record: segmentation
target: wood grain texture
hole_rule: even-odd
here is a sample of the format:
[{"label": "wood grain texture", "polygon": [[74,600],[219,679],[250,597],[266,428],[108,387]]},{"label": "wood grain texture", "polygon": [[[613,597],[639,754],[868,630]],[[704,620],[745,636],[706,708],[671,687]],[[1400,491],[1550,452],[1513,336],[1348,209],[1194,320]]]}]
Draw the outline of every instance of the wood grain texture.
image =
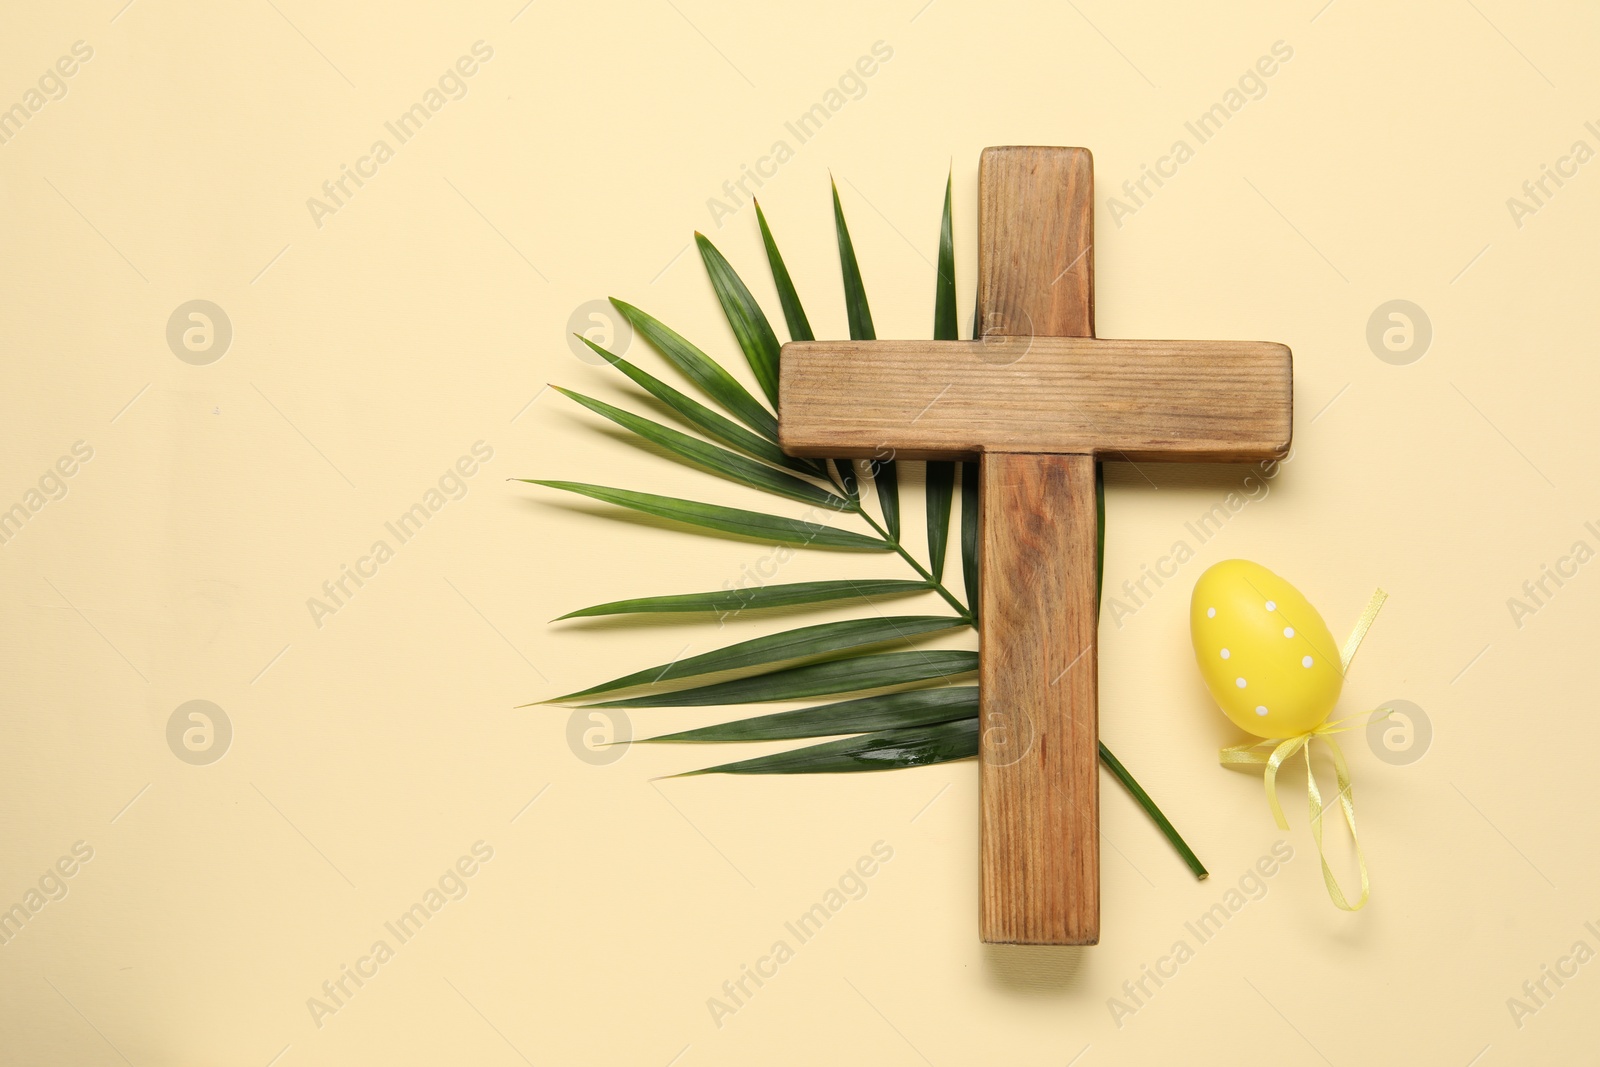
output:
[{"label": "wood grain texture", "polygon": [[1093,158],[1086,148],[1008,146],[986,148],[980,156],[978,305],[982,336],[1094,336],[1093,205]]},{"label": "wood grain texture", "polygon": [[1095,462],[1090,456],[989,453],[983,459],[981,484],[982,566],[980,621],[981,937],[986,942],[1037,944],[1094,944],[1099,936],[1096,537]]},{"label": "wood grain texture", "polygon": [[[987,451],[980,461],[980,809],[980,936],[984,942],[1093,945],[1099,939],[1099,903],[1096,603],[1094,584],[1096,541],[1095,465],[1091,456],[1005,454]],[[980,253],[978,309],[987,342],[1016,337],[1031,352],[1042,337],[1093,337],[1093,160],[1087,150],[1070,148],[990,148],[980,161]]]},{"label": "wood grain texture", "polygon": [[1269,342],[1106,340],[1042,336],[1020,338],[992,336],[982,341],[803,342],[785,345],[782,353],[780,438],[784,451],[803,456],[880,456],[890,449],[901,459],[948,458],[986,450],[1098,454],[1133,460],[1252,461],[1286,455],[1292,432],[1292,364],[1288,348]]}]

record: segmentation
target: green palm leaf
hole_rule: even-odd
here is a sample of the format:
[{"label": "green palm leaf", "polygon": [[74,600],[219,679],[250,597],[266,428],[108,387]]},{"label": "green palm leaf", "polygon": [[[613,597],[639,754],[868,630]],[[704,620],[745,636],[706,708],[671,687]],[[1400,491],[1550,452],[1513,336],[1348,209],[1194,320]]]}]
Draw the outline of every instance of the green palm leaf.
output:
[{"label": "green palm leaf", "polygon": [[838,472],[840,485],[853,505],[859,506],[859,489],[856,471],[853,460],[835,458],[833,462],[834,468]]},{"label": "green palm leaf", "polygon": [[706,237],[697,232],[695,239],[712,285],[738,343],[767,398],[775,408],[778,403],[778,388],[780,344],[762,309],[729,263]]},{"label": "green palm leaf", "polygon": [[900,524],[898,479],[896,461],[891,459],[873,460],[870,464],[882,514],[890,538],[896,541],[900,540]]},{"label": "green palm leaf", "polygon": [[974,757],[978,750],[978,719],[969,718],[932,725],[881,731],[689,772],[679,777],[714,773],[733,774],[778,774],[833,773],[883,770],[927,765]]},{"label": "green palm leaf", "polygon": [[[832,192],[837,237],[850,336],[852,340],[875,340],[874,326],[857,259],[842,210],[836,184]],[[900,536],[898,478],[895,463],[892,457],[882,460],[874,459],[871,466],[885,525],[891,540],[898,541]]]},{"label": "green palm leaf", "polygon": [[832,186],[832,199],[843,282],[850,337],[854,340],[876,340],[873,322],[853,245],[844,216],[836,184]]},{"label": "green palm leaf", "polygon": [[747,454],[804,473],[825,476],[826,468],[821,462],[787,456],[775,443],[755,434],[581,335],[575,335],[610,364],[669,408],[688,423],[707,435]]},{"label": "green palm leaf", "polygon": [[638,333],[713,399],[741,421],[762,436],[776,443],[778,430],[776,417],[764,407],[730,374],[719,364],[676,332],[643,311],[617,298],[611,298],[612,302]]},{"label": "green palm leaf", "polygon": [[934,616],[903,616],[847,620],[818,624],[746,640],[720,649],[641,670],[555,699],[551,702],[564,702],[629,688],[719,672],[763,666],[916,637],[965,625],[961,618]]},{"label": "green palm leaf", "polygon": [[755,203],[757,218],[770,268],[791,339],[797,341],[810,341],[815,339],[794,285],[779,251],[758,201]]},{"label": "green palm leaf", "polygon": [[931,560],[930,571],[936,581],[942,579],[947,550],[956,463],[947,461],[929,461],[926,466],[926,509],[927,535]]},{"label": "green palm leaf", "polygon": [[[962,514],[961,528],[963,559],[963,575],[968,606],[977,629],[979,614],[978,518],[981,456],[961,463]],[[975,300],[972,319],[972,339],[980,339],[980,309]]]},{"label": "green palm leaf", "polygon": [[896,579],[848,579],[785,584],[699,593],[671,595],[614,601],[574,611],[561,616],[556,621],[572,618],[647,613],[683,613],[706,612],[726,615],[744,610],[826,603],[849,599],[901,595],[925,591],[932,587],[927,581]]},{"label": "green palm leaf", "polygon": [[1198,881],[1209,877],[1209,873],[1197,856],[1162,811],[1121,762],[1101,741],[1098,746],[1098,753],[1101,760],[1154,822],[1180,855]]},{"label": "green palm leaf", "polygon": [[971,673],[979,667],[976,651],[928,650],[876,653],[790,668],[756,676],[666,693],[590,704],[583,707],[684,707],[787,700],[897,686]]},{"label": "green palm leaf", "polygon": [[947,178],[947,184],[942,215],[936,276],[936,295],[933,334],[935,340],[958,340],[958,316],[954,261],[953,237],[952,190],[953,176]]},{"label": "green palm leaf", "polygon": [[1106,521],[1103,464],[1097,462],[1095,466],[1096,472],[1097,534],[1097,608],[1103,596],[1103,589]]},{"label": "green palm leaf", "polygon": [[786,712],[765,715],[644,739],[651,742],[752,742],[838,735],[921,726],[978,716],[978,691],[976,686],[946,686],[870,696]]},{"label": "green palm leaf", "polygon": [[[926,466],[926,521],[931,563],[930,570],[936,580],[942,578],[947,548],[950,517],[952,508],[955,465],[949,461],[929,461]],[[936,272],[936,292],[933,334],[935,340],[959,340],[952,226],[952,177],[948,178],[941,223],[938,261]],[[969,608],[975,610],[977,606],[969,603]]]},{"label": "green palm leaf", "polygon": [[806,521],[662,496],[568,481],[529,479],[514,480],[563,490],[685,524],[765,541],[809,546],[888,551],[892,546],[877,538]]},{"label": "green palm leaf", "polygon": [[812,484],[763,464],[598,400],[557,386],[552,386],[560,393],[638,435],[693,463],[738,482],[797,500],[838,511],[849,510],[848,501]]},{"label": "green palm leaf", "polygon": [[[757,218],[773,279],[783,310],[787,327],[793,341],[814,341],[814,334],[795,287],[758,201],[756,205]],[[854,508],[859,508],[859,489],[853,461],[848,459],[833,459],[833,465],[838,475],[838,482]]]},{"label": "green palm leaf", "polygon": [[979,466],[978,461],[963,461],[961,466],[962,504],[961,526],[964,580],[968,606],[975,620],[979,618],[979,562],[978,558]]}]

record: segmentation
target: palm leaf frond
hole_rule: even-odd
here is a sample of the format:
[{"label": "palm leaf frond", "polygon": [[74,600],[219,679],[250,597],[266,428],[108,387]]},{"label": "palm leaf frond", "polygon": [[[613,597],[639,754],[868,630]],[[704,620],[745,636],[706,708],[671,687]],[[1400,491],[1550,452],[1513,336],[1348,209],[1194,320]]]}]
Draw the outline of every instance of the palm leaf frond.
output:
[{"label": "palm leaf frond", "polygon": [[[835,183],[832,192],[837,238],[850,336],[852,340],[875,340],[875,330],[859,266]],[[892,456],[882,459],[873,458],[871,466],[885,527],[891,540],[898,541],[900,537],[900,520],[897,470]]]},{"label": "palm leaf frond", "polygon": [[1096,561],[1097,565],[1097,596],[1096,603],[1098,612],[1098,605],[1103,596],[1106,516],[1105,511],[1105,493],[1103,464],[1096,462],[1096,469],[1097,541]]},{"label": "palm leaf frond", "polygon": [[900,518],[897,462],[891,458],[871,461],[874,485],[877,491],[880,508],[889,537],[897,542],[900,538]]},{"label": "palm leaf frond", "polygon": [[1101,741],[1097,747],[1100,759],[1153,821],[1179,854],[1198,881],[1209,877],[1209,873],[1197,856],[1162,811],[1121,762]]},{"label": "palm leaf frond", "polygon": [[735,481],[799,501],[839,511],[849,510],[849,502],[809,482],[601,401],[558,386],[552,386],[561,394],[631,431],[640,438],[653,443],[699,466]]},{"label": "palm leaf frond", "polygon": [[[926,464],[926,518],[931,572],[936,581],[942,578],[947,548],[950,518],[952,509],[955,466],[953,462],[935,460]],[[937,267],[933,336],[935,340],[959,340],[955,280],[952,223],[952,175],[947,181],[941,224]]]},{"label": "palm leaf frond", "polygon": [[954,261],[952,197],[953,174],[947,180],[940,230],[939,249],[936,271],[936,292],[933,334],[935,340],[958,340],[958,316]]},{"label": "palm leaf frond", "polygon": [[645,390],[686,422],[710,437],[754,457],[804,473],[824,476],[826,469],[820,462],[788,456],[775,443],[748,430],[581,335],[575,335],[616,369]]},{"label": "palm leaf frond", "polygon": [[627,675],[554,699],[555,703],[564,702],[640,686],[722,672],[769,665],[912,638],[965,625],[961,618],[937,616],[904,616],[846,620],[817,624],[747,640],[696,656],[676,660]]},{"label": "palm leaf frond", "polygon": [[974,619],[979,618],[979,563],[978,559],[979,521],[979,464],[975,462],[962,462],[961,467],[962,505],[961,526],[963,565],[963,574],[968,605]]},{"label": "palm leaf frond", "polygon": [[622,300],[611,298],[614,305],[635,330],[708,395],[751,429],[773,442],[777,442],[777,421],[775,416],[758,402],[726,369],[676,332],[646,313]]},{"label": "palm leaf frond", "polygon": [[848,579],[785,584],[621,600],[596,605],[564,614],[554,621],[574,618],[631,614],[668,613],[711,613],[726,615],[744,610],[822,604],[852,599],[905,595],[930,590],[931,584],[925,581],[898,579]]},{"label": "palm leaf frond", "polygon": [[874,326],[855,252],[845,219],[836,184],[832,188],[832,199],[844,290],[849,333],[852,340],[876,340]]},{"label": "palm leaf frond", "polygon": [[944,686],[863,697],[786,712],[765,715],[644,739],[650,742],[755,742],[850,734],[922,726],[978,716],[978,691],[976,686]]},{"label": "palm leaf frond", "polygon": [[683,776],[718,773],[727,774],[773,774],[838,773],[894,769],[927,765],[974,757],[978,750],[978,719],[970,718],[926,726],[880,731],[690,772]]},{"label": "palm leaf frond", "polygon": [[859,488],[856,470],[853,461],[849,459],[833,459],[833,465],[839,476],[839,482],[853,505],[859,507]]},{"label": "palm leaf frond", "polygon": [[780,346],[777,338],[763,311],[741,279],[728,262],[709,240],[697,231],[695,239],[712,285],[736,339],[769,402],[775,407],[778,402],[778,385]]},{"label": "palm leaf frond", "polygon": [[567,481],[532,479],[513,480],[567,491],[672,521],[763,541],[818,547],[887,551],[891,546],[877,538],[807,521],[646,493]]},{"label": "palm leaf frond", "polygon": [[929,461],[926,470],[926,510],[927,536],[931,561],[929,570],[935,580],[942,580],[947,551],[956,463],[947,461]]},{"label": "palm leaf frond", "polygon": [[800,341],[810,341],[815,339],[797,292],[758,201],[756,201],[756,212],[766,254],[791,340]]},{"label": "palm leaf frond", "polygon": [[977,652],[957,650],[928,650],[903,652],[881,652],[789,668],[757,676],[654,695],[636,697],[579,706],[586,707],[685,707],[790,700],[906,685],[972,673],[978,669]]}]

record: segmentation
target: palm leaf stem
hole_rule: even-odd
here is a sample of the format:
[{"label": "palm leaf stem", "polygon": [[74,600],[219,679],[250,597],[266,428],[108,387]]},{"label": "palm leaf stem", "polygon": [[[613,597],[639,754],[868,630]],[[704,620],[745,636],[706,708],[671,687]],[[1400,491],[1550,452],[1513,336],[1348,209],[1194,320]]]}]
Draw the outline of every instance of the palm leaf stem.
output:
[{"label": "palm leaf stem", "polygon": [[[852,498],[853,506],[850,510],[862,517],[878,534],[889,547],[897,554],[951,606],[967,625],[975,627],[974,616],[969,607],[956,598],[944,584],[940,578],[935,576],[926,568],[902,545],[898,536],[894,536],[865,509],[857,495]],[[830,470],[828,480],[842,494],[847,492]]]}]

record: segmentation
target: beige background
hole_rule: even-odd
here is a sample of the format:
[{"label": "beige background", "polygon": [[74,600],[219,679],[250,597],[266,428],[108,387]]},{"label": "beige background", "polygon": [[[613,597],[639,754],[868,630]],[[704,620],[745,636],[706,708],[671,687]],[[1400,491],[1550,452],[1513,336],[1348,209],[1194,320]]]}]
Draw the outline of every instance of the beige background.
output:
[{"label": "beige background", "polygon": [[[6,652],[0,908],[10,908],[80,841],[94,854],[0,951],[0,1061],[23,1064],[880,1063],[1572,1063],[1592,1054],[1600,968],[1585,967],[1519,1028],[1506,1003],[1600,921],[1594,837],[1592,674],[1600,575],[1584,568],[1519,628],[1505,603],[1598,521],[1592,297],[1600,172],[1584,168],[1519,229],[1505,201],[1593,132],[1600,15],[1586,5],[1467,0],[1206,5],[851,3],[765,11],[711,1],[356,4],[105,2],[9,6],[0,107],[16,103],[79,40],[94,54],[0,151],[7,212],[0,508],[18,503],[79,440],[94,454],[0,551]],[[610,398],[627,395],[563,340],[574,307],[610,293],[639,303],[734,365],[738,357],[688,239],[708,231],[780,320],[748,206],[717,225],[706,204],[881,39],[894,55],[760,193],[820,335],[846,332],[826,188],[831,168],[852,224],[881,336],[927,336],[943,176],[953,164],[963,322],[972,306],[976,156],[989,143],[1085,144],[1097,155],[1099,332],[1104,336],[1259,338],[1288,342],[1297,354],[1297,453],[1275,482],[1134,616],[1102,629],[1102,732],[1187,834],[1214,875],[1197,884],[1115,782],[1104,785],[1103,944],[1086,950],[987,950],[976,941],[976,764],[850,778],[652,780],[728,752],[643,746],[599,767],[569,749],[564,711],[515,706],[780,625],[781,619],[685,626],[547,625],[560,612],[612,597],[717,588],[768,550],[622,522],[505,477],[568,477],[761,507],[767,498],[638,452],[543,386],[550,380]],[[1432,749],[1408,766],[1381,761],[1358,731],[1347,736],[1375,895],[1354,917],[1327,903],[1299,801],[1276,832],[1254,780],[1216,766],[1215,748],[1237,739],[1198,683],[1185,634],[1186,593],[1205,565],[1235,555],[1261,560],[1298,584],[1342,636],[1376,585],[1393,595],[1351,675],[1341,713],[1412,700],[1433,723]],[[1159,557],[1246,472],[1110,467],[1107,594]],[[1116,226],[1108,200],[1280,40],[1294,58],[1142,208]],[[715,1025],[707,1003],[880,839],[895,857],[736,1014]],[[480,39],[494,57],[320,229],[305,204]],[[494,458],[335,615],[315,625],[306,604],[480,440]],[[1281,838],[1296,857],[1134,1015],[1115,1021],[1108,1004]],[[494,852],[453,900],[319,1028],[307,1004],[479,840]],[[1419,362],[1391,366],[1367,347],[1367,318],[1392,298],[1424,308],[1435,337]],[[219,362],[191,366],[167,348],[167,318],[193,298],[224,308],[234,339]],[[167,747],[167,720],[193,698],[219,704],[235,731],[224,759],[190,766]],[[806,552],[782,577],[905,576],[896,559]],[[713,710],[635,714],[636,731],[717,721]]]}]

